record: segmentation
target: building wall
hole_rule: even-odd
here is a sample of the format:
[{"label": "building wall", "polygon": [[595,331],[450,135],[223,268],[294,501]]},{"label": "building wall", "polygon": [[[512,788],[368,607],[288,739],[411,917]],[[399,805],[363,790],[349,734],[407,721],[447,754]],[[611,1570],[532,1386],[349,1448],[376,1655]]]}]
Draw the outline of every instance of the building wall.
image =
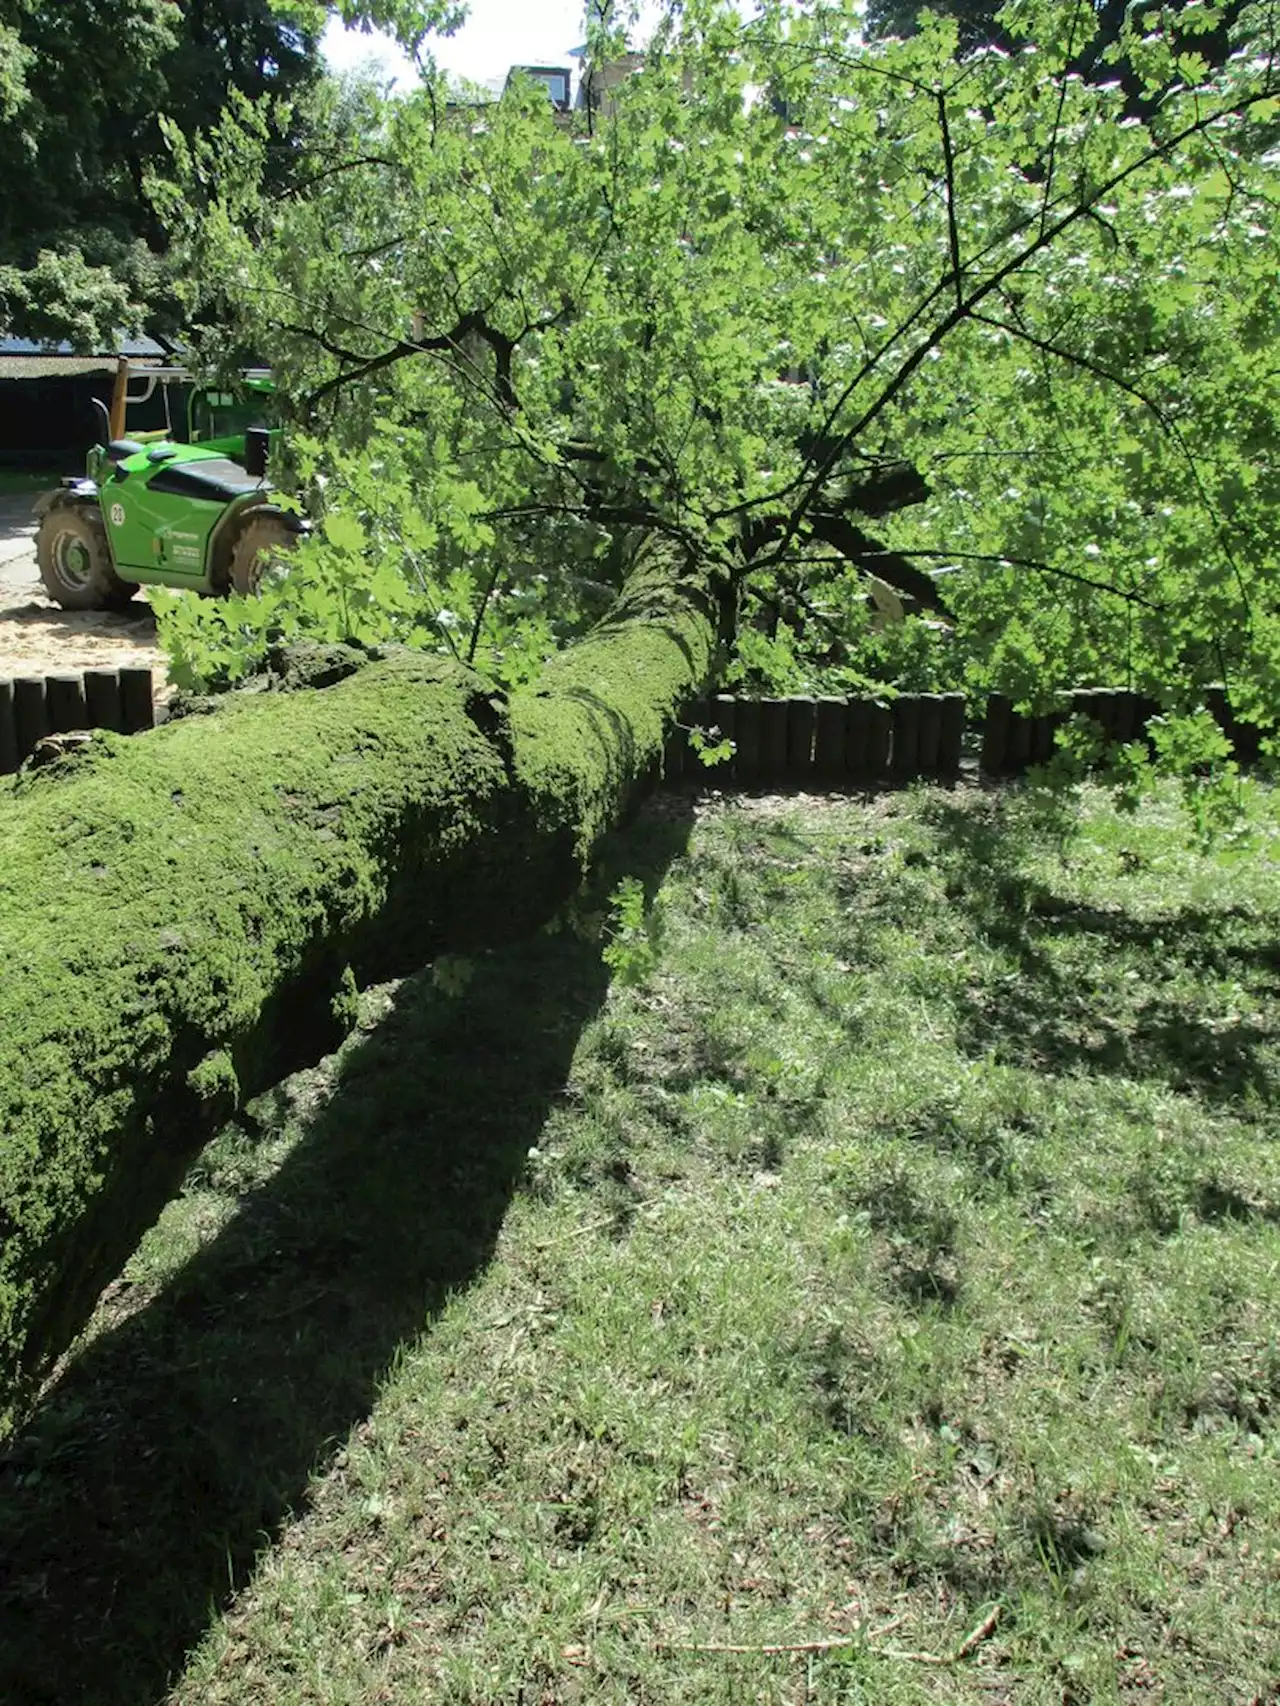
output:
[{"label": "building wall", "polygon": [[[114,380],[110,373],[0,379],[0,467],[55,471],[60,474],[82,472],[87,451],[100,437],[98,418],[91,404],[94,397],[109,405]],[[149,404],[130,406],[129,425],[132,431],[162,428],[165,424],[163,406],[158,394]]]}]

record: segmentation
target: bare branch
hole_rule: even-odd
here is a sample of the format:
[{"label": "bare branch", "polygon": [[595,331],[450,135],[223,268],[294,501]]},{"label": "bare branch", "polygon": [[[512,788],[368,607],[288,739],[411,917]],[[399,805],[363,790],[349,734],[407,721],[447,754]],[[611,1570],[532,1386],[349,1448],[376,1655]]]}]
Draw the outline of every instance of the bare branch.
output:
[{"label": "bare branch", "polygon": [[[1054,121],[1049,143],[1047,167],[1041,209],[1041,231],[1043,234],[1050,206],[1057,147],[1068,85],[1068,77],[1062,74],[1059,78],[1058,97]],[[1082,0],[1074,0],[1067,47],[1067,60],[1071,59]]]},{"label": "bare branch", "polygon": [[[1044,561],[1005,554],[925,549],[912,545],[904,548],[913,556],[948,561],[970,561],[1025,568],[1057,578],[1069,581],[1157,612],[1163,612],[1167,607],[1148,599],[1139,593],[1112,585]],[[875,557],[875,551],[863,551],[862,557]],[[886,556],[897,557],[899,553],[885,552]]]},{"label": "bare branch", "polygon": [[365,359],[356,366],[327,380],[309,394],[307,401],[312,408],[325,397],[344,386],[355,383],[404,359],[421,353],[457,350],[467,333],[478,330],[483,321],[481,315],[470,313],[461,318],[449,332],[433,338],[401,339],[375,356]]},{"label": "bare branch", "polygon": [[943,151],[945,182],[945,202],[947,214],[949,247],[957,306],[963,302],[962,264],[955,201],[955,163],[947,111],[946,93],[938,88],[936,96]]},{"label": "bare branch", "polygon": [[496,553],[490,574],[472,624],[466,654],[466,663],[473,666],[485,614],[495,592],[504,565],[501,556]]},{"label": "bare branch", "polygon": [[313,188],[316,184],[335,176],[367,166],[377,166],[393,172],[403,171],[402,164],[386,156],[368,154],[337,162],[321,169],[291,185],[284,193],[289,196],[301,195]]}]

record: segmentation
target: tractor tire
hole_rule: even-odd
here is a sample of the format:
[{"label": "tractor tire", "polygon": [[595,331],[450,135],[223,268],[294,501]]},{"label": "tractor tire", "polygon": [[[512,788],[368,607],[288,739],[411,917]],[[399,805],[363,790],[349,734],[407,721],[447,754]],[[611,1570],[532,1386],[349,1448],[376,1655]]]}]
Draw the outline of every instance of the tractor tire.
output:
[{"label": "tractor tire", "polygon": [[264,577],[282,557],[290,555],[297,546],[298,535],[281,514],[267,512],[251,515],[236,540],[232,551],[228,576],[228,591],[247,596],[256,594]]},{"label": "tractor tire", "polygon": [[36,539],[37,562],[49,598],[66,610],[122,610],[128,607],[138,586],[120,578],[113,567],[105,524],[100,509],[87,503],[57,505],[48,511],[42,521]]}]

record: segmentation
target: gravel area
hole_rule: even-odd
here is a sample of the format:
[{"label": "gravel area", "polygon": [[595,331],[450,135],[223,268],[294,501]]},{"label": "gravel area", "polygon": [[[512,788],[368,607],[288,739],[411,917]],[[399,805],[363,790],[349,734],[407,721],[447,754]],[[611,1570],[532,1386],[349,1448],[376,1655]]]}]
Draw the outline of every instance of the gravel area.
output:
[{"label": "gravel area", "polygon": [[141,594],[129,614],[64,611],[47,598],[36,566],[34,494],[0,495],[0,678],[141,665],[151,666],[161,678],[164,666],[156,645],[154,616]]}]

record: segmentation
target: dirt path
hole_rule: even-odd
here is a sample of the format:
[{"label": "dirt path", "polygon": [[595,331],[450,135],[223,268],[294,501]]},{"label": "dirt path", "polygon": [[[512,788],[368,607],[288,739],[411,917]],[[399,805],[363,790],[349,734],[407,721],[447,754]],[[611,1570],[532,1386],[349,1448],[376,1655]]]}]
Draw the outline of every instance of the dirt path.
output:
[{"label": "dirt path", "polygon": [[158,688],[163,682],[163,663],[156,646],[154,616],[141,595],[128,614],[63,611],[47,598],[37,570],[34,541],[36,524],[32,511],[34,494],[12,495],[0,495],[0,678],[141,665],[155,669]]}]

